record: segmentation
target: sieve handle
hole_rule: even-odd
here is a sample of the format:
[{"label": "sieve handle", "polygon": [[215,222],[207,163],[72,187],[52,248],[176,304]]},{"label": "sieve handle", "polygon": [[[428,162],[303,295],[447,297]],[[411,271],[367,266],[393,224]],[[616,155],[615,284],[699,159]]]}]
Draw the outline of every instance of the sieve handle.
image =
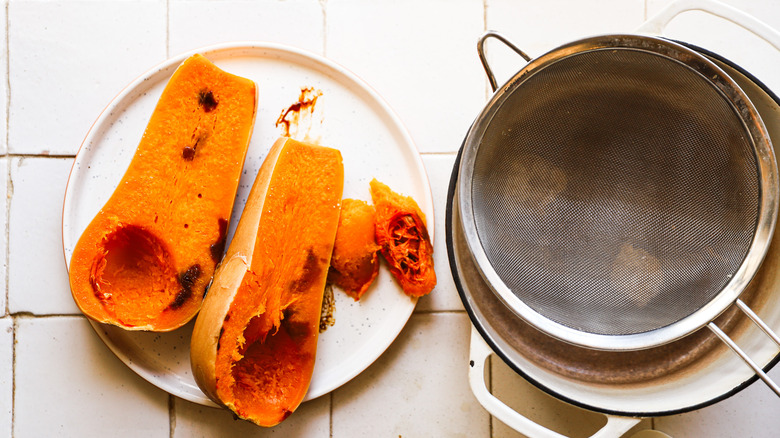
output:
[{"label": "sieve handle", "polygon": [[[710,322],[707,327],[717,336],[742,359],[773,392],[780,396],[780,388],[766,373],[763,369],[759,366],[724,332],[713,322]],[[736,304],[757,326],[780,347],[780,337],[748,306],[741,300],[737,298]]]},{"label": "sieve handle", "polygon": [[[486,385],[484,377],[485,364],[492,351],[482,338],[480,334],[472,327],[470,347],[469,380],[472,391],[482,406],[493,416],[518,432],[533,438],[566,438],[565,436],[544,427],[515,411],[490,393]],[[607,423],[590,438],[619,437],[641,421],[640,419],[607,415]]]},{"label": "sieve handle", "polygon": [[770,26],[754,17],[729,5],[713,0],[678,0],[670,4],[655,16],[647,21],[639,28],[638,32],[658,35],[662,35],[665,28],[672,19],[684,12],[697,10],[717,16],[733,23],[761,38],[770,44],[776,49],[780,51],[780,33]]},{"label": "sieve handle", "polygon": [[495,76],[487,60],[485,52],[485,42],[490,38],[495,38],[503,43],[527,61],[531,61],[531,58],[519,48],[498,32],[492,31],[488,31],[482,35],[478,41],[477,46],[478,54],[491,86],[493,92],[495,92],[498,88]]}]

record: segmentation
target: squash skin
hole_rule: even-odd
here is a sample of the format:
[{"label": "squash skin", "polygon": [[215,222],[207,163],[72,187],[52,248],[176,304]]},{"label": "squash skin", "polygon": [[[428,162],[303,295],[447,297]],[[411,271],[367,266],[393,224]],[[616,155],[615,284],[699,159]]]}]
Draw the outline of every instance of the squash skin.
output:
[{"label": "squash skin", "polygon": [[283,137],[273,145],[256,178],[229,249],[215,276],[194,327],[191,343],[191,363],[194,377],[200,388],[214,401],[232,411],[239,417],[267,427],[280,423],[296,409],[308,390],[315,361],[322,298],[338,222],[343,184],[343,167],[340,153],[336,150],[307,144]]},{"label": "squash skin", "polygon": [[71,259],[69,276],[72,295],[80,310],[90,319],[132,330],[169,331],[186,324],[199,310],[203,295],[224,249],[225,235],[254,123],[257,107],[257,88],[252,81],[224,72],[201,55],[193,55],[179,66],[165,87],[127,170],[114,192],[80,237]]}]

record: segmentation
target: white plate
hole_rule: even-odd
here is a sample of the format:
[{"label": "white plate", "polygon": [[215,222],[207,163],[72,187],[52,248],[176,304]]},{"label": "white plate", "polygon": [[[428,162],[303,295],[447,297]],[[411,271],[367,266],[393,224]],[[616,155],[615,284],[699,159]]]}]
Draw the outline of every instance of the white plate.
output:
[{"label": "white plate", "polygon": [[[433,207],[429,183],[419,154],[405,128],[380,96],[352,73],[324,58],[296,49],[279,45],[252,42],[224,44],[197,50],[225,71],[255,80],[259,90],[258,114],[238,192],[228,235],[230,240],[262,160],[280,132],[275,123],[282,110],[297,101],[301,87],[312,86],[324,92],[317,104],[317,111],[322,111],[321,144],[341,149],[345,171],[344,197],[370,200],[368,182],[375,177],[397,191],[413,196],[428,218],[429,235],[434,236]],[[68,265],[78,238],[113,192],[128,166],[156,103],[173,71],[193,51],[169,60],[147,72],[124,89],[106,108],[89,131],[76,157],[66,191],[63,210],[63,247]],[[340,290],[334,290],[336,298],[335,325],[320,335],[313,378],[305,401],[330,392],[359,374],[384,352],[406,323],[417,302],[403,294],[383,265],[375,282],[360,302],[355,302]],[[206,405],[214,405],[198,388],[190,372],[189,343],[193,322],[170,333],[129,332],[116,327],[93,323],[95,330],[111,350],[136,373],[163,390],[187,400]]]}]

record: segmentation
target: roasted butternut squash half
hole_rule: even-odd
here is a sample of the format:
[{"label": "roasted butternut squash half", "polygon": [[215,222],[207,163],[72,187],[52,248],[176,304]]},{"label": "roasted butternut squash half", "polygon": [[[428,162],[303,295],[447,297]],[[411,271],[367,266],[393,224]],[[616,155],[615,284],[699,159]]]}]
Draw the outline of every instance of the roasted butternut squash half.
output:
[{"label": "roasted butternut squash half", "polygon": [[322,300],[339,217],[344,177],[341,155],[338,150],[304,143],[284,137],[274,144],[261,166],[225,258],[218,269],[195,324],[191,342],[191,365],[196,382],[210,398],[234,412],[237,416],[263,426],[273,426],[287,418],[298,406],[306,394],[312,376],[315,360]]},{"label": "roasted butternut squash half", "polygon": [[224,251],[227,228],[256,115],[257,93],[255,84],[250,80],[224,72],[201,55],[194,55],[183,62],[174,73],[162,93],[129,166],[115,191],[80,237],[72,256],[69,272],[72,295],[79,308],[88,318],[132,330],[168,331],[184,325],[198,312],[207,286]]}]

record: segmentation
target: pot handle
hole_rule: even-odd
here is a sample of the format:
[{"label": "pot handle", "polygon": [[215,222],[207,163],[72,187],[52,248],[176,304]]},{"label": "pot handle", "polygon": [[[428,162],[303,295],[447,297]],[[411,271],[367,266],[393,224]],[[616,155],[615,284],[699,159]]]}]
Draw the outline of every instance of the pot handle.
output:
[{"label": "pot handle", "polygon": [[[490,414],[518,432],[533,438],[566,438],[565,436],[544,427],[525,417],[508,406],[489,392],[485,382],[484,373],[486,361],[492,352],[479,333],[472,327],[470,347],[469,380],[472,391],[479,402]],[[607,415],[607,423],[590,438],[619,437],[642,420],[636,418],[622,417]]]},{"label": "pot handle", "polygon": [[477,48],[478,54],[491,86],[493,92],[495,92],[498,88],[495,76],[487,60],[485,52],[485,42],[490,38],[494,38],[502,42],[528,62],[532,59],[519,48],[498,32],[494,31],[487,31],[478,39]]},{"label": "pot handle", "polygon": [[[751,368],[762,381],[776,394],[780,397],[780,387],[767,375],[765,371],[754,362],[740,347],[713,322],[710,322],[707,327],[718,337]],[[735,303],[750,320],[754,323],[769,337],[780,347],[780,337],[746,304],[741,299],[737,299]]]},{"label": "pot handle", "polygon": [[670,4],[656,15],[643,24],[637,31],[643,33],[662,35],[665,28],[672,19],[684,12],[698,10],[722,18],[735,24],[763,39],[780,51],[780,33],[767,24],[740,10],[715,0],[678,0]]}]

